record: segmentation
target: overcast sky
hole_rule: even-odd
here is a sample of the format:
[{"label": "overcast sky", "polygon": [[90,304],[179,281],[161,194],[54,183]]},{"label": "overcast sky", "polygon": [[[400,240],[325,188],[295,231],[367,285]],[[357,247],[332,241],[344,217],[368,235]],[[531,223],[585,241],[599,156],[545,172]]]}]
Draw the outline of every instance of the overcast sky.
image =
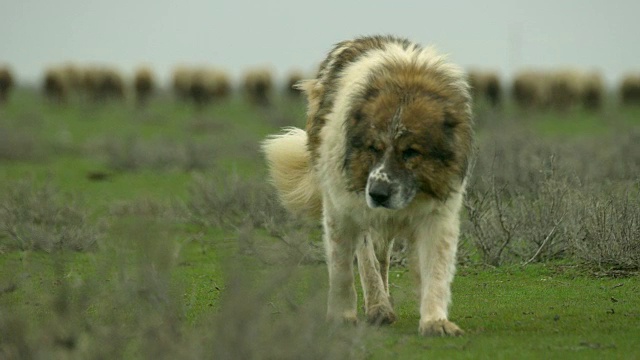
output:
[{"label": "overcast sky", "polygon": [[434,44],[460,65],[495,69],[508,76],[518,69],[528,66],[548,67],[567,66],[601,70],[610,82],[617,81],[622,73],[632,70],[640,71],[640,0],[605,1],[569,0],[502,1],[498,0],[408,1],[378,2],[374,1],[328,0],[315,1],[293,0],[248,1],[196,0],[171,1],[166,0],[0,0],[0,63],[8,63],[22,79],[37,80],[45,66],[67,61],[111,64],[129,73],[139,64],[148,63],[165,78],[175,64],[212,64],[226,69],[236,76],[251,66],[270,65],[279,77],[294,68],[312,70],[334,43],[359,35],[379,33],[401,35],[423,44]]}]

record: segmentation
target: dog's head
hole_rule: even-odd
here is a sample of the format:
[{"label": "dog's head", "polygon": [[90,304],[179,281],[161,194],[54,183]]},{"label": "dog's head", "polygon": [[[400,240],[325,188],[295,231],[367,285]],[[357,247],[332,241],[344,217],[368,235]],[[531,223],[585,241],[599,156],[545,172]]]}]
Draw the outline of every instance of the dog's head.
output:
[{"label": "dog's head", "polygon": [[372,208],[402,209],[409,205],[416,197],[440,200],[444,200],[459,187],[466,175],[472,142],[470,98],[463,82],[461,87],[452,86],[452,80],[440,73],[432,73],[420,66],[406,66],[387,69],[371,76],[371,80],[355,98],[349,117],[346,122],[347,144],[345,158],[345,170],[352,191],[364,193],[367,205]]}]

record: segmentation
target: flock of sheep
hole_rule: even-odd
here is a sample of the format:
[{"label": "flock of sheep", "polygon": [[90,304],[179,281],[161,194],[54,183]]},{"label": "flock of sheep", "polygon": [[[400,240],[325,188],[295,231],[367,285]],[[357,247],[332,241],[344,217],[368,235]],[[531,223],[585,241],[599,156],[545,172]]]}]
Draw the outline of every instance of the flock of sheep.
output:
[{"label": "flock of sheep", "polygon": [[[566,110],[579,107],[591,110],[596,110],[602,107],[608,92],[601,75],[597,72],[585,72],[573,69],[562,69],[558,70],[527,70],[516,73],[509,88],[512,100],[518,107],[526,109],[547,109]],[[471,70],[468,74],[469,82],[474,93],[476,101],[485,101],[494,106],[498,106],[503,102],[504,90],[498,74],[494,72]],[[618,86],[618,93],[621,103],[625,105],[640,104],[640,73],[626,75]]]},{"label": "flock of sheep", "polygon": [[[468,77],[477,102],[485,102],[494,107],[502,106],[508,93],[518,107],[526,109],[548,109],[565,110],[578,107],[595,110],[602,106],[607,94],[607,89],[600,74],[596,72],[584,72],[572,69],[549,71],[528,70],[517,73],[509,86],[505,86],[497,72],[474,70],[469,70]],[[74,99],[84,99],[95,102],[123,100],[132,96],[138,105],[143,106],[162,89],[153,71],[148,67],[143,66],[136,69],[131,77],[127,78],[113,68],[101,66],[80,66],[65,64],[46,69],[41,80],[41,90],[47,100],[56,103],[66,103]],[[176,99],[194,104],[199,107],[222,101],[233,95],[234,83],[228,73],[213,67],[195,67],[179,66],[173,70],[171,78],[171,89]],[[246,72],[238,85],[242,93],[249,102],[258,105],[269,106],[274,95],[276,84],[270,69],[256,68]],[[618,85],[617,94],[622,105],[640,104],[640,73],[626,75]],[[0,65],[0,104],[8,101],[10,93],[17,83],[9,67]],[[301,71],[292,71],[286,76],[283,92],[294,97],[300,94],[293,85],[305,76]]]}]

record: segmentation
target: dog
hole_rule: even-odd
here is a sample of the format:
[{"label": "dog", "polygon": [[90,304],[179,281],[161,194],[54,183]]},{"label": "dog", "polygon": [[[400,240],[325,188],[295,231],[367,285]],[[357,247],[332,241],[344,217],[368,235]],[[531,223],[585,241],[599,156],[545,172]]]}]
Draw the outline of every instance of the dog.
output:
[{"label": "dog", "polygon": [[471,99],[465,73],[431,47],[423,47],[404,38],[377,35],[357,38],[336,44],[322,63],[315,79],[303,80],[297,85],[308,97],[307,129],[287,128],[283,133],[268,137],[262,144],[272,181],[284,206],[292,212],[322,219],[329,276],[329,287],[327,317],[330,321],[357,322],[353,261],[355,255],[362,285],[367,322],[375,324],[390,324],[396,320],[389,292],[388,273],[391,249],[395,239],[408,240],[420,288],[420,313],[419,332],[426,336],[459,336],[464,332],[447,318],[451,295],[450,286],[454,276],[460,223],[459,218],[473,146]]}]

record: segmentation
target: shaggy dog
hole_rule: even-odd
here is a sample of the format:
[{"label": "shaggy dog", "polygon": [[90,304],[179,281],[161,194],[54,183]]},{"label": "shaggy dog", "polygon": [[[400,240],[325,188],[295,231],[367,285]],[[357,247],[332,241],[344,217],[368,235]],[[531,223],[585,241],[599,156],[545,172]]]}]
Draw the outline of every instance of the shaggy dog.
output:
[{"label": "shaggy dog", "polygon": [[388,36],[372,36],[338,43],[323,62],[315,79],[302,81],[299,86],[308,97],[308,117],[306,131],[290,127],[284,134],[269,137],[263,144],[272,179],[285,206],[293,212],[322,217],[329,275],[328,316],[330,320],[355,322],[357,317],[353,262],[355,254],[363,289],[367,321],[378,325],[396,321],[389,294],[388,275],[390,252],[394,239],[406,239],[411,246],[420,285],[420,333],[424,335],[460,335],[463,331],[447,318],[450,300],[450,285],[454,275],[459,228],[459,214],[465,189],[465,179],[472,148],[472,128],[471,101],[465,75],[460,68],[449,63],[432,48],[424,48],[405,39]]}]

